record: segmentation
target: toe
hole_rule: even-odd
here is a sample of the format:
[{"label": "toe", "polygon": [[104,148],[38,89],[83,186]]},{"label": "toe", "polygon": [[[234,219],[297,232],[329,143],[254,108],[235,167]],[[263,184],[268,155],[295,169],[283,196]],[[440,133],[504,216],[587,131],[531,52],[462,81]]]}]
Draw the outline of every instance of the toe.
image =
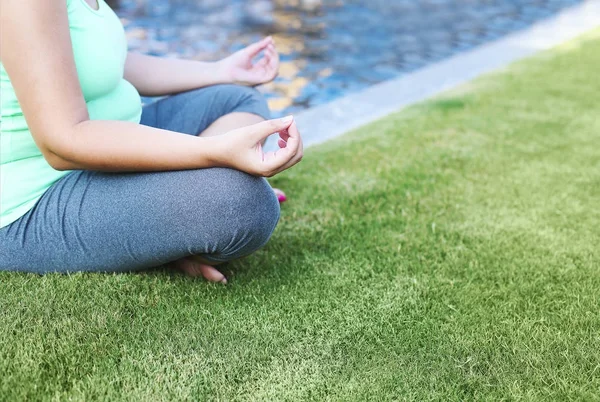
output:
[{"label": "toe", "polygon": [[201,263],[190,258],[184,258],[174,263],[174,266],[190,277],[202,277],[209,281],[214,282],[219,282],[225,284],[227,283],[226,277],[223,274],[213,267],[209,265]]},{"label": "toe", "polygon": [[226,277],[220,272],[212,266],[198,263],[202,276],[209,281],[214,282],[219,282],[225,284],[227,283]]},{"label": "toe", "polygon": [[285,194],[282,190],[275,188],[273,188],[273,192],[274,192],[279,202],[282,203],[288,200]]}]

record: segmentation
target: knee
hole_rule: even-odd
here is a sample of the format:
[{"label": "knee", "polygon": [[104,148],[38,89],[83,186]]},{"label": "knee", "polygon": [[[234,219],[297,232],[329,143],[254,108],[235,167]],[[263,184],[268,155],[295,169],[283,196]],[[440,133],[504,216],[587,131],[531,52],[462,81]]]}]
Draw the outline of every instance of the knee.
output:
[{"label": "knee", "polygon": [[256,114],[266,119],[270,119],[270,111],[265,97],[257,90],[251,87],[229,84],[220,86],[221,92],[224,94],[228,104],[228,113],[239,112],[244,112]]},{"label": "knee", "polygon": [[223,187],[216,201],[216,217],[221,221],[214,226],[217,232],[213,243],[213,247],[207,257],[220,262],[228,261],[249,255],[265,245],[270,238],[278,222],[280,213],[279,203],[270,186],[264,178],[255,177],[233,169],[215,169],[215,173],[220,177]]}]

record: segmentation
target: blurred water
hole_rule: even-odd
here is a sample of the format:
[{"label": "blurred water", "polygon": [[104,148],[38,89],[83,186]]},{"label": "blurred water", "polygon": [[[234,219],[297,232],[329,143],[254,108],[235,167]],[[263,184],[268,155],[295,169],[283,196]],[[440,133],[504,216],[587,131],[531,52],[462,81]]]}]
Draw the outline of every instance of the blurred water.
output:
[{"label": "blurred water", "polygon": [[282,57],[280,76],[275,82],[262,87],[276,116],[327,102],[335,98],[396,76],[528,26],[582,0],[257,0],[121,0],[117,11],[125,25],[131,48],[155,55],[178,56],[203,60],[216,60],[266,35],[273,35]]}]

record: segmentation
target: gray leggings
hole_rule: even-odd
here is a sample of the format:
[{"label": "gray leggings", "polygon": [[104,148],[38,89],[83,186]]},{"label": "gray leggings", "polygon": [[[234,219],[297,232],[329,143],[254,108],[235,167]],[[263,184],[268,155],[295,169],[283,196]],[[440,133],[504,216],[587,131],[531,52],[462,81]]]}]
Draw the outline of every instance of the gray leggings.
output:
[{"label": "gray leggings", "polygon": [[[279,219],[279,204],[266,180],[224,167],[194,170],[148,173],[106,173],[90,171],[73,171],[49,188],[33,209],[18,220],[0,230],[0,269],[40,273],[85,271],[114,272],[138,270],[158,266],[187,256],[198,255],[211,262],[224,262],[251,254],[268,241]],[[140,123],[196,136],[218,118],[232,112],[247,112],[269,118],[268,108],[262,96],[254,89],[229,85],[219,85],[172,96],[145,107]]]}]

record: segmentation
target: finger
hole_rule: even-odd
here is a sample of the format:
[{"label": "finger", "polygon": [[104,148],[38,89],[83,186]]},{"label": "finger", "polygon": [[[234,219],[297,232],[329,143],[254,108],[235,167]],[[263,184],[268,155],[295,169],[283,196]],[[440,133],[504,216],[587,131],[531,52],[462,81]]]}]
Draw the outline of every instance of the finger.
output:
[{"label": "finger", "polygon": [[278,51],[277,50],[274,45],[271,44],[267,46],[266,51],[278,57],[279,55]]},{"label": "finger", "polygon": [[253,57],[257,55],[257,54],[268,46],[270,42],[269,37],[267,37],[246,47],[242,51],[247,53],[250,57]]},{"label": "finger", "polygon": [[271,50],[267,49],[265,53],[266,56],[269,56],[269,66],[277,73],[278,67],[279,69],[279,64],[280,60],[278,52],[275,49]]},{"label": "finger", "polygon": [[290,137],[286,143],[285,141],[285,146],[274,152],[270,152],[264,155],[264,159],[263,159],[266,169],[274,174],[278,173],[293,165],[298,162],[300,158],[297,155],[300,144],[299,137]]},{"label": "finger", "polygon": [[278,142],[278,146],[281,148],[285,148],[287,146],[287,142],[285,140],[281,139],[279,139]]},{"label": "finger", "polygon": [[265,155],[264,161],[275,174],[280,172],[294,165],[300,161],[302,157],[302,148],[303,150],[302,140],[294,122],[290,125],[290,135],[284,147],[275,152],[271,152]]},{"label": "finger", "polygon": [[285,130],[287,134],[289,139],[287,141],[290,139],[294,139],[299,142],[300,145],[303,142],[296,123],[293,119],[288,128]]},{"label": "finger", "polygon": [[278,73],[278,69],[277,65],[274,64],[272,60],[267,63],[263,65],[261,65],[260,70],[261,73],[263,77],[264,82],[269,82],[276,78],[276,77]]},{"label": "finger", "polygon": [[[285,149],[288,152],[294,157],[298,152],[302,145],[302,142],[299,134],[295,135],[290,134],[290,129],[295,126],[295,122],[292,122],[291,126],[286,130],[280,131],[280,138],[278,142],[281,141],[285,146],[281,149]],[[297,129],[293,129],[296,133],[297,133]]]},{"label": "finger", "polygon": [[279,132],[279,137],[286,142],[287,142],[290,136],[288,132],[288,130],[283,130]]},{"label": "finger", "polygon": [[299,145],[298,153],[299,153],[301,158],[303,155],[303,140],[295,122],[294,120],[287,131],[290,137],[292,136],[298,139]]},{"label": "finger", "polygon": [[296,157],[291,158],[288,162],[281,167],[279,169],[275,174],[282,172],[294,166],[300,162],[301,158],[299,158],[295,156]]},{"label": "finger", "polygon": [[262,68],[265,68],[269,66],[271,62],[271,58],[273,58],[266,52],[265,52],[263,57],[259,60],[261,69]]},{"label": "finger", "polygon": [[292,157],[285,163],[277,169],[278,170],[273,173],[275,174],[279,173],[292,167],[298,163],[301,159],[301,157],[297,154]]},{"label": "finger", "polygon": [[264,53],[265,57],[269,62],[269,64],[273,61],[277,59],[278,56],[277,56],[276,52],[267,48]]},{"label": "finger", "polygon": [[277,60],[279,59],[279,54],[275,48],[273,47],[267,47],[267,48],[264,53],[270,55],[272,59]]},{"label": "finger", "polygon": [[277,119],[268,120],[252,125],[238,129],[238,130],[242,131],[246,138],[250,138],[254,141],[258,142],[261,141],[270,135],[284,130],[288,129],[293,122],[293,116],[290,115],[283,118]]},{"label": "finger", "polygon": [[[303,155],[303,142],[300,134],[294,121],[288,130],[292,132],[291,136],[296,139],[298,143],[298,147],[295,154],[293,158],[292,158],[281,168],[281,172],[282,171],[291,167],[296,164],[302,159]],[[289,139],[288,142],[289,144]]]},{"label": "finger", "polygon": [[272,151],[264,154],[262,165],[263,169],[268,177],[276,174],[280,172],[294,159],[294,154],[290,148],[286,147],[280,149],[276,151]]},{"label": "finger", "polygon": [[255,67],[263,68],[267,66],[269,62],[269,60],[265,57],[263,57],[254,64]]}]

